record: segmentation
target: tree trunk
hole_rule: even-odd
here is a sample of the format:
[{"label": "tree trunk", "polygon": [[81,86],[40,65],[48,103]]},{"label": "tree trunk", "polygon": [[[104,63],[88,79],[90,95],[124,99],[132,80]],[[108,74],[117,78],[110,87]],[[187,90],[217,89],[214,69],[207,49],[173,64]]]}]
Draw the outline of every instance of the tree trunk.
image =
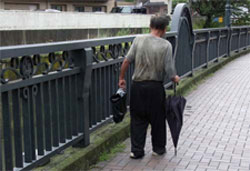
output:
[{"label": "tree trunk", "polygon": [[203,27],[204,28],[210,28],[212,23],[212,16],[211,15],[207,15],[207,18],[205,23]]}]

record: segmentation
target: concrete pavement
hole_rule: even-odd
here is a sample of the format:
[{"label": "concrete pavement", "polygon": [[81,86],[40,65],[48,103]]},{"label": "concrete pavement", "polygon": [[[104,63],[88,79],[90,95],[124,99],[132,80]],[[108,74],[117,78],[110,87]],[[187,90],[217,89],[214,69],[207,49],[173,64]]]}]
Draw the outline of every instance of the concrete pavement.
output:
[{"label": "concrete pavement", "polygon": [[130,148],[130,138],[125,141],[127,146],[124,152],[118,153],[115,157],[108,161],[98,163],[92,170],[114,171],[123,170],[143,170],[151,171],[155,170],[196,171],[230,170],[235,171],[250,171],[250,53],[233,61],[218,71],[211,77],[206,80],[195,90],[186,97],[187,101],[187,105],[184,114],[184,123],[179,141],[178,150],[178,155],[174,157],[174,149],[169,130],[168,133],[167,153],[162,156],[152,156],[152,152],[150,134],[148,134],[145,150],[146,155],[143,159],[135,160],[129,158]]}]

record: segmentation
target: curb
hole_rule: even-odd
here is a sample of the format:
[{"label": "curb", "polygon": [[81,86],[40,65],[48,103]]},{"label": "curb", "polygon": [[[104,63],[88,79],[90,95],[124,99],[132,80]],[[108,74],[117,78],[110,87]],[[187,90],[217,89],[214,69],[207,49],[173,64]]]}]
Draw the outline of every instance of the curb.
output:
[{"label": "curb", "polygon": [[[51,158],[51,162],[43,167],[35,168],[34,170],[38,171],[51,170],[49,171],[68,170],[89,170],[90,166],[98,162],[99,157],[102,152],[108,151],[117,144],[123,141],[129,137],[130,123],[129,115],[127,115],[122,122],[118,124],[110,123],[97,130],[91,134],[90,141],[90,145],[84,148],[74,148],[70,147],[64,150],[62,154],[59,154]],[[177,87],[177,94],[183,95],[187,95],[191,91],[193,86],[198,84],[207,77],[211,74],[215,72],[233,60],[241,56],[250,52],[250,50],[246,50],[239,53],[235,54],[228,58],[228,57],[224,58],[220,58],[219,62],[214,63],[209,65],[206,69],[201,69],[195,72],[192,77],[188,77],[181,81],[180,86]]]},{"label": "curb", "polygon": [[99,159],[99,157],[103,152],[108,151],[117,144],[125,140],[129,137],[129,132],[130,122],[129,118],[127,113],[127,115],[121,123],[117,124],[113,123],[109,123],[103,126],[99,129],[92,133],[90,137],[90,145],[84,148],[76,148],[70,147],[66,149],[61,153],[51,158],[50,163],[44,166],[36,168],[32,170],[39,171],[59,171],[63,170],[67,171],[72,170],[83,170],[85,171],[89,169],[91,165],[95,164]]}]

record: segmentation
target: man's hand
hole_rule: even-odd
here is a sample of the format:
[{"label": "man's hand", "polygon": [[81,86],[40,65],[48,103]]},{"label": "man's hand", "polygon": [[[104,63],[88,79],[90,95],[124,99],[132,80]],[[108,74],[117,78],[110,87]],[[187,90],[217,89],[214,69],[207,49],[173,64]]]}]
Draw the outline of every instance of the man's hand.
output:
[{"label": "man's hand", "polygon": [[126,90],[126,82],[124,78],[125,78],[125,72],[126,72],[128,68],[130,63],[127,58],[125,58],[122,64],[121,69],[120,75],[119,78],[119,84],[118,84],[120,89],[121,88],[124,90]]},{"label": "man's hand", "polygon": [[121,89],[126,90],[126,83],[125,79],[120,79],[119,82],[119,88],[123,88]]},{"label": "man's hand", "polygon": [[172,78],[172,80],[174,83],[178,83],[180,80],[180,78],[177,74],[176,76]]}]

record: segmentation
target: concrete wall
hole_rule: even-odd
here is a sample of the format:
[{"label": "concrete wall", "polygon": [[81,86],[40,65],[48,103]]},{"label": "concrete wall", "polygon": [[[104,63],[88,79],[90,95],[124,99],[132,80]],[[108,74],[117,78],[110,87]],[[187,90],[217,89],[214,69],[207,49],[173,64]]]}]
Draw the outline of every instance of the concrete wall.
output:
[{"label": "concrete wall", "polygon": [[72,40],[87,39],[94,38],[115,36],[127,34],[134,34],[143,33],[142,28],[149,28],[150,19],[151,15],[123,14],[114,14],[92,13],[82,13],[68,12],[54,13],[42,12],[20,11],[0,11],[0,46],[4,46],[26,44],[52,42]]},{"label": "concrete wall", "polygon": [[145,28],[149,26],[150,20],[151,15],[129,14],[116,14],[94,13],[88,13],[66,12],[54,13],[42,12],[20,11],[10,11],[0,10],[0,20],[1,22],[0,26],[0,30],[40,30],[63,29],[95,29],[118,28]]},{"label": "concrete wall", "polygon": [[14,30],[10,31],[4,30],[5,31],[0,31],[0,46],[7,46],[14,45],[27,44],[42,43],[51,42],[66,41],[75,40],[90,39],[94,38],[111,37],[116,36],[136,34],[145,33],[146,29],[139,28],[135,28],[123,29],[115,28],[111,29],[69,29],[59,30],[61,29],[55,30]]}]

